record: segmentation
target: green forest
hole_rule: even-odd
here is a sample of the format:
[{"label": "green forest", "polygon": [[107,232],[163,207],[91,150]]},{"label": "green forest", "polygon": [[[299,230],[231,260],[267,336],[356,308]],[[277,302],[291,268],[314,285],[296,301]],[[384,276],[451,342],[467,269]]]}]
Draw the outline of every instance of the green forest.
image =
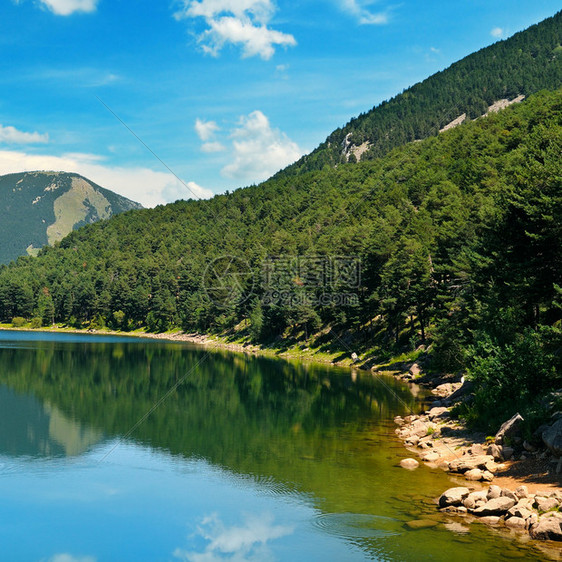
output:
[{"label": "green forest", "polygon": [[562,84],[562,12],[558,12],[555,16],[468,56],[367,112],[353,119],[345,126],[337,129],[315,150],[281,172],[277,175],[296,174],[355,160],[356,156],[351,150],[343,151],[345,140],[353,148],[368,142],[368,150],[361,155],[361,159],[371,159],[385,155],[392,148],[437,134],[440,129],[463,114],[469,119],[474,119],[484,114],[493,103],[501,99],[513,99],[520,95],[529,95],[543,89],[558,89]]},{"label": "green forest", "polygon": [[541,397],[562,386],[562,166],[562,90],[538,92],[522,103],[425,140],[397,147],[381,158],[293,175],[279,175],[259,185],[237,190],[206,201],[183,201],[149,210],[131,211],[77,230],[35,258],[23,257],[0,269],[0,321],[31,320],[36,326],[63,323],[77,327],[108,327],[121,330],[146,329],[153,332],[179,327],[189,332],[236,333],[252,342],[270,345],[289,340],[320,350],[354,351],[379,360],[423,344],[431,349],[433,369],[467,370],[475,385],[475,398],[463,414],[475,424],[493,428],[517,410],[532,419],[541,417]]}]

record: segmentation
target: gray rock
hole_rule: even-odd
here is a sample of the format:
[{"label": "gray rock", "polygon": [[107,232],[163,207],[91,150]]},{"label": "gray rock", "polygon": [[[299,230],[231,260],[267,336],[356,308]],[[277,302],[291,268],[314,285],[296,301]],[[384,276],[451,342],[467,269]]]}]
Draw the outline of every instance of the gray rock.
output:
[{"label": "gray rock", "polygon": [[419,364],[417,363],[413,363],[411,367],[409,369],[409,373],[414,377],[418,376],[421,372],[421,368]]},{"label": "gray rock", "polygon": [[430,453],[426,453],[422,456],[422,460],[428,462],[433,462],[437,461],[440,457],[439,453],[435,452],[428,452]]},{"label": "gray rock", "polygon": [[542,439],[547,448],[556,456],[558,457],[562,456],[562,418],[560,418],[552,425],[542,433]]},{"label": "gray rock", "polygon": [[481,444],[475,443],[477,444],[473,444],[468,450],[468,453],[475,456],[483,456],[487,454],[484,448]]},{"label": "gray rock", "polygon": [[433,421],[434,419],[439,418],[448,418],[450,417],[450,413],[448,408],[444,407],[434,407],[427,412],[429,419]]},{"label": "gray rock", "polygon": [[513,456],[515,450],[511,447],[503,446],[501,449],[501,454],[504,461],[510,460]]},{"label": "gray rock", "polygon": [[537,448],[526,440],[523,443],[523,448],[528,452],[533,453],[537,451]]},{"label": "gray rock", "polygon": [[532,525],[529,530],[531,537],[535,539],[548,540],[562,541],[562,520],[555,518],[541,518],[538,522]]},{"label": "gray rock", "polygon": [[491,472],[495,472],[495,464],[492,457],[487,455],[478,456],[464,455],[461,458],[451,461],[450,466],[450,470],[453,472],[463,473],[469,470],[477,468],[484,470],[488,470]]},{"label": "gray rock", "polygon": [[467,487],[455,487],[447,490],[440,496],[439,501],[439,506],[442,508],[450,506],[456,506],[461,505],[462,501],[469,495],[470,491]]},{"label": "gray rock", "polygon": [[503,460],[501,448],[498,445],[494,444],[490,444],[487,449],[486,454],[493,457],[495,461],[499,461]]},{"label": "gray rock", "polygon": [[497,498],[499,498],[501,495],[502,490],[499,486],[495,485],[491,485],[488,489],[486,497],[488,501],[489,500]]},{"label": "gray rock", "polygon": [[515,517],[509,517],[511,518],[505,520],[505,524],[507,527],[521,530],[525,530],[526,526],[526,522],[524,518],[517,517],[513,516]]},{"label": "gray rock", "polygon": [[538,510],[545,512],[558,508],[559,504],[557,498],[553,497],[546,498],[546,497],[537,496],[535,499],[535,504]]},{"label": "gray rock", "polygon": [[524,520],[528,519],[534,512],[530,509],[526,507],[519,504],[516,505],[509,509],[507,513],[508,517],[515,517],[520,518]]},{"label": "gray rock", "polygon": [[480,516],[497,515],[502,515],[515,505],[515,500],[505,497],[498,497],[490,500],[482,506],[475,509],[473,513]]},{"label": "gray rock", "polygon": [[411,435],[416,435],[420,437],[425,436],[427,433],[428,429],[428,425],[427,425],[423,422],[420,420],[415,420],[411,425],[409,429],[410,436]]},{"label": "gray rock", "polygon": [[528,497],[528,489],[525,485],[521,485],[515,490],[515,494],[519,499]]},{"label": "gray rock", "polygon": [[410,470],[414,470],[415,469],[419,466],[419,462],[416,460],[412,458],[405,458],[407,459],[402,459],[400,462],[400,466],[403,468]]},{"label": "gray rock", "polygon": [[487,482],[491,482],[494,478],[494,474],[491,472],[487,470],[484,470],[482,474],[482,480]]},{"label": "gray rock", "polygon": [[405,424],[405,420],[400,416],[396,416],[394,419],[395,424],[401,426]]},{"label": "gray rock", "polygon": [[483,471],[480,469],[477,468],[466,471],[464,474],[465,479],[471,481],[481,481],[483,478]]},{"label": "gray rock", "polygon": [[486,495],[486,491],[478,491],[472,492],[463,500],[463,505],[468,509],[473,509],[482,505],[487,501]]},{"label": "gray rock", "polygon": [[496,444],[502,445],[505,438],[514,439],[512,438],[520,437],[521,423],[523,421],[523,417],[518,413],[504,423],[503,423],[496,435],[495,440]]},{"label": "gray rock", "polygon": [[517,495],[513,492],[506,488],[503,488],[501,494],[502,497],[507,497],[514,500],[517,504],[517,502],[519,499]]}]

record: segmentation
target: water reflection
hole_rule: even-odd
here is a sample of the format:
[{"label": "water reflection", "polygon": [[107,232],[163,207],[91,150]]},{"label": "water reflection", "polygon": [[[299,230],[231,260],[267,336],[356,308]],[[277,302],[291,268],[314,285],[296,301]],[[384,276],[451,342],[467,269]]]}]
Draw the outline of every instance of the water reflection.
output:
[{"label": "water reflection", "polygon": [[251,561],[265,561],[274,559],[269,542],[294,534],[294,526],[275,524],[272,513],[245,515],[241,524],[225,525],[218,514],[214,513],[209,516],[203,518],[198,526],[195,536],[190,537],[191,542],[200,538],[206,543],[202,550],[189,551],[179,548],[174,551],[174,557],[186,562],[208,562],[228,560]]},{"label": "water reflection", "polygon": [[[445,474],[424,467],[410,473],[397,467],[405,450],[392,436],[392,417],[417,406],[408,388],[389,377],[382,382],[369,374],[218,352],[210,354],[187,345],[158,342],[52,336],[43,341],[36,334],[0,332],[0,516],[0,551],[10,551],[11,560],[51,560],[55,562],[91,562],[95,560],[308,560],[448,560],[454,536],[462,538],[462,550],[455,549],[455,560],[496,560],[508,554],[531,559],[536,555],[496,536],[491,541],[488,529],[471,529],[470,535],[453,535],[450,521],[436,511],[432,499],[450,484]],[[411,530],[407,522],[422,518],[436,522],[431,528]],[[164,396],[168,397],[145,418]]]},{"label": "water reflection", "polygon": [[47,402],[42,402],[33,396],[26,394],[22,395],[4,385],[0,385],[0,454],[12,456],[44,457],[80,455],[103,438],[102,432],[82,424],[71,419],[55,406]]}]

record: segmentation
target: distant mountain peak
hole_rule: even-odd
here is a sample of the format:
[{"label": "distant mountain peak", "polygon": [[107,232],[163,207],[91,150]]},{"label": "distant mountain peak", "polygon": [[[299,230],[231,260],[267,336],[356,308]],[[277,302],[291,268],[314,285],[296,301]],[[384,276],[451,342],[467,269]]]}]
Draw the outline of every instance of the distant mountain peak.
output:
[{"label": "distant mountain peak", "polygon": [[76,228],[100,220],[107,219],[116,214],[133,209],[141,209],[141,205],[100,186],[77,173],[61,171],[31,171],[0,176],[0,247],[0,263],[6,263],[24,254],[36,255],[43,246],[59,241]]}]

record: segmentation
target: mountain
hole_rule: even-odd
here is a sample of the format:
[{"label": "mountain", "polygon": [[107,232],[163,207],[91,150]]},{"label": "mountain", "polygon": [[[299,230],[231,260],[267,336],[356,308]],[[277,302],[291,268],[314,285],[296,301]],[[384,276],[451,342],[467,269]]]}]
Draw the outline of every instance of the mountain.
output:
[{"label": "mountain", "polygon": [[371,159],[382,156],[394,147],[434,135],[456,120],[473,119],[483,115],[498,102],[503,103],[534,93],[542,89],[558,89],[562,84],[562,11],[557,14],[527,29],[468,56],[367,112],[353,119],[345,126],[337,129],[315,150],[280,172],[276,175],[292,175],[350,161]]},{"label": "mountain", "polygon": [[78,174],[62,172],[25,172],[0,176],[0,263],[7,263],[24,254],[36,255],[42,247],[60,240],[75,228],[133,209],[141,209],[141,205],[99,186]]}]

